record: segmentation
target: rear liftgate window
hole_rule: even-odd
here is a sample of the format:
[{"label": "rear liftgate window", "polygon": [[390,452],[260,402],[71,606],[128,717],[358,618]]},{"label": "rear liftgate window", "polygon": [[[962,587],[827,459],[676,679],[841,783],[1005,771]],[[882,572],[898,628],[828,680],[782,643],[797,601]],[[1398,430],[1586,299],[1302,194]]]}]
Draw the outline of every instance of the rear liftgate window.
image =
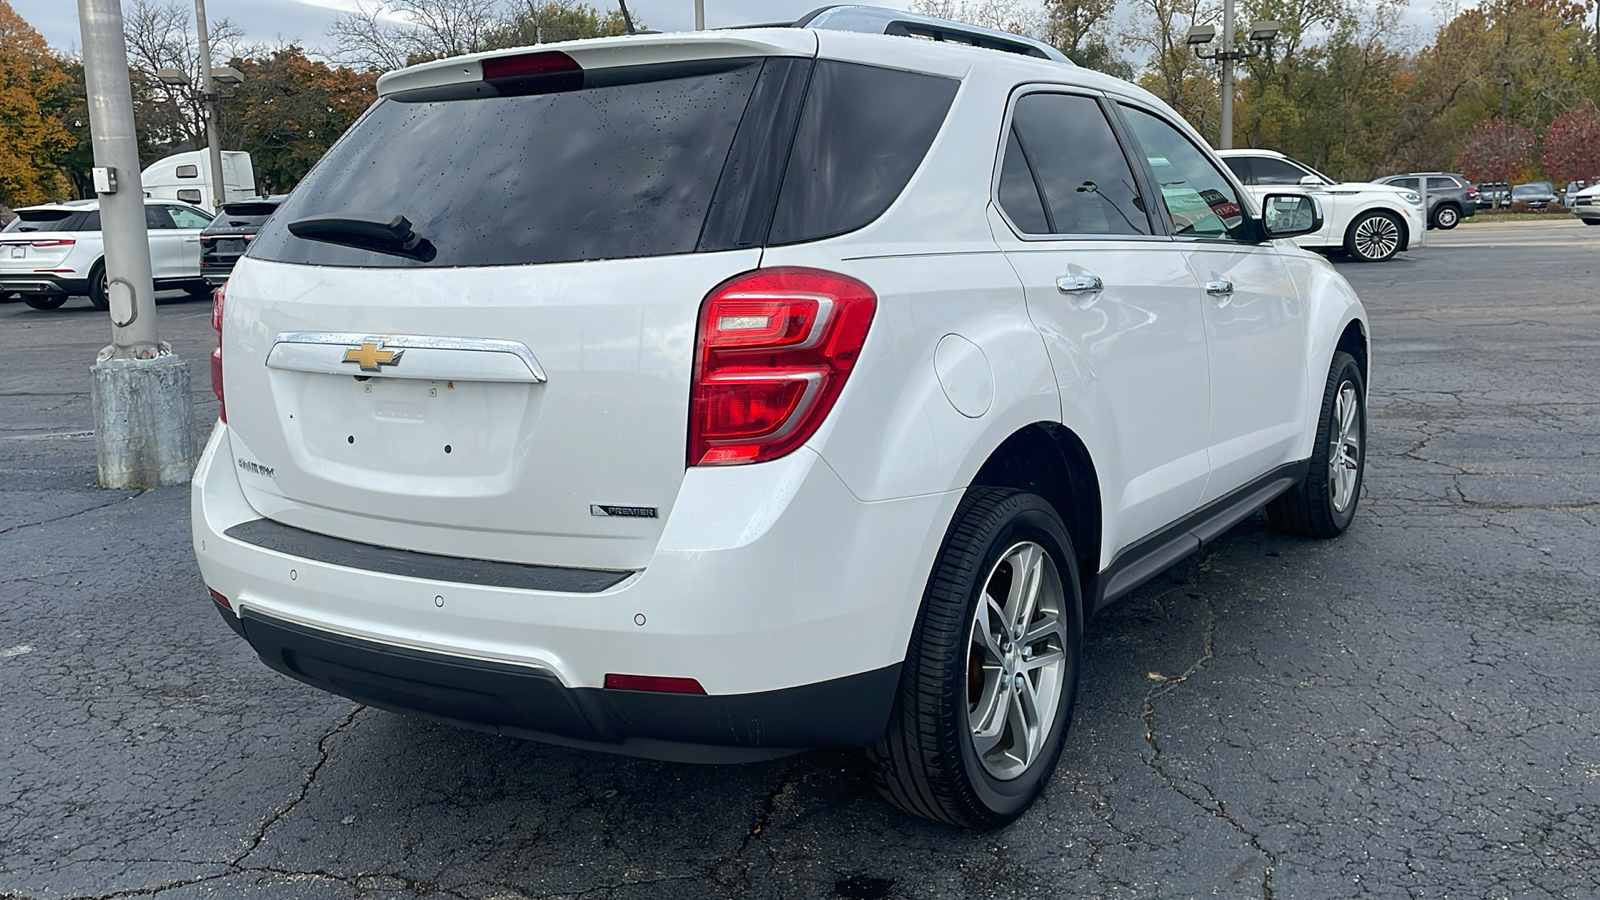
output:
[{"label": "rear liftgate window", "polygon": [[[440,267],[533,264],[667,255],[816,240],[860,228],[883,213],[904,188],[936,136],[958,87],[957,80],[847,63],[774,57],[586,71],[582,87],[549,93],[445,99],[403,95],[382,100],[333,148],[264,227],[251,252],[256,257],[280,262],[365,267]],[[313,215],[402,215],[438,252],[425,259],[294,237],[287,225]]]},{"label": "rear liftgate window", "polygon": [[[442,267],[529,264],[692,253],[731,144],[763,64],[758,60],[723,60],[710,72],[663,78],[658,70],[635,73],[645,80],[615,84],[626,72],[600,70],[612,83],[563,92],[459,99],[383,99],[322,161],[275,214],[254,243],[252,256],[284,262],[367,267]],[[428,261],[292,236],[287,224],[310,216],[355,213],[405,216],[438,253]]]}]

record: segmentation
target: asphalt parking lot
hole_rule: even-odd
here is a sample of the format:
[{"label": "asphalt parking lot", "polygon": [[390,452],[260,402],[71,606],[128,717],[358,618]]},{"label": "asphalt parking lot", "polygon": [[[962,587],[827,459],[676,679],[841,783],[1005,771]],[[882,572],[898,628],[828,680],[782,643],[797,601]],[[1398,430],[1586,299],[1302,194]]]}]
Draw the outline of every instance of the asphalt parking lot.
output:
[{"label": "asphalt parking lot", "polygon": [[[832,751],[742,767],[694,767],[591,754],[467,732],[349,704],[268,671],[212,612],[188,545],[187,490],[96,490],[87,369],[110,327],[82,298],[55,312],[0,306],[0,898],[728,898],[1104,897],[1109,898],[1600,898],[1600,295],[1600,229],[1563,221],[1467,224],[1386,265],[1338,264],[1369,305],[1374,331],[1369,470],[1357,523],[1341,540],[1321,544],[1278,537],[1259,516],[1092,622],[1077,714],[1058,773],[1040,804],[1011,828],[982,835],[908,819],[876,801],[859,755]],[[208,303],[177,299],[160,305],[161,329],[191,366],[199,417],[215,416],[204,359],[213,341]]]}]

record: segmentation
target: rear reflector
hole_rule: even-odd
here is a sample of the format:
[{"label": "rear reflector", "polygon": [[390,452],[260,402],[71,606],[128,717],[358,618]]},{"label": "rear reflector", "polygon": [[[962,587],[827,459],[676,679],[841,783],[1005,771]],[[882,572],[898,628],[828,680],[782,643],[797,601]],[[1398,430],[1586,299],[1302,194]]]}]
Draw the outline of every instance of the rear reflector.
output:
[{"label": "rear reflector", "polygon": [[484,59],[481,63],[484,81],[496,86],[504,94],[521,94],[552,93],[578,90],[582,88],[584,73],[578,62],[564,52],[556,51],[543,51]]},{"label": "rear reflector", "polygon": [[207,589],[211,597],[215,602],[232,611],[231,603],[224,595],[208,586]]},{"label": "rear reflector", "polygon": [[700,695],[707,693],[694,678],[611,674],[606,674],[604,682],[605,689]]}]

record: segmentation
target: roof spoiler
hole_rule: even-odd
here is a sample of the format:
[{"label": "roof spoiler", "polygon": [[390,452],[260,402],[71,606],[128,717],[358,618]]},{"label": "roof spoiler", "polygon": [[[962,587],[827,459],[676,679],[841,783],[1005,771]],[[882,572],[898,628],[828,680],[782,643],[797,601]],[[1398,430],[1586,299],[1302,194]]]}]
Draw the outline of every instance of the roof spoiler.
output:
[{"label": "roof spoiler", "polygon": [[1071,60],[1057,49],[1041,41],[1002,31],[893,9],[861,5],[833,5],[812,11],[793,23],[792,27],[894,35],[927,39],[942,42],[959,43],[1071,64]]}]

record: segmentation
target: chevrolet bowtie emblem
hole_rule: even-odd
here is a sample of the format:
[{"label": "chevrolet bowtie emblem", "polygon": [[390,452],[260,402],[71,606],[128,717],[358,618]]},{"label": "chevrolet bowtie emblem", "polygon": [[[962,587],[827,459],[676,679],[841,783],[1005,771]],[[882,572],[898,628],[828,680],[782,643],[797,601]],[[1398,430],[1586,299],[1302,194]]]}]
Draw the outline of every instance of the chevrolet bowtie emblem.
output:
[{"label": "chevrolet bowtie emblem", "polygon": [[371,372],[379,372],[384,365],[398,365],[404,350],[385,350],[381,342],[363,342],[359,347],[346,350],[342,362],[358,364],[362,371]]}]

